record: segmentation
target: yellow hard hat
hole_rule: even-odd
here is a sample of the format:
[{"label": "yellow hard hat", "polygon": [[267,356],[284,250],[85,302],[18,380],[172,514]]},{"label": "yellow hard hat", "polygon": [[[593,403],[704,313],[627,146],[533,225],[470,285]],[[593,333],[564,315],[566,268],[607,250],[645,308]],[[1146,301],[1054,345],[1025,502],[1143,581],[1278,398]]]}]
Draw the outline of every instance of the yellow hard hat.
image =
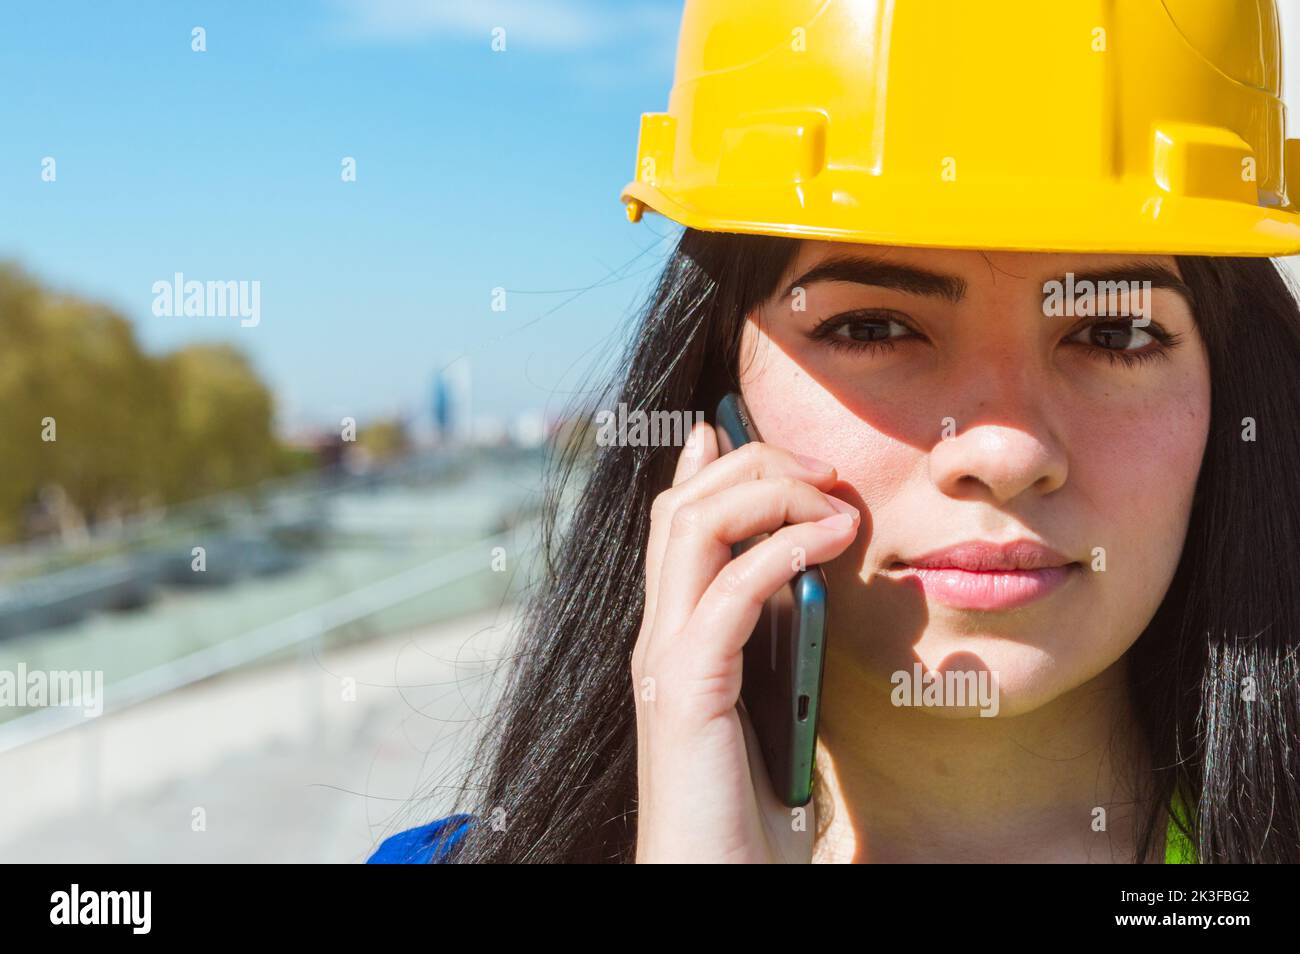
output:
[{"label": "yellow hard hat", "polygon": [[668,111],[642,115],[635,178],[621,193],[631,222],[647,208],[695,229],[901,245],[1019,250],[1268,256],[1300,254],[1300,139],[1285,139],[1280,29],[1273,0],[686,0]]}]

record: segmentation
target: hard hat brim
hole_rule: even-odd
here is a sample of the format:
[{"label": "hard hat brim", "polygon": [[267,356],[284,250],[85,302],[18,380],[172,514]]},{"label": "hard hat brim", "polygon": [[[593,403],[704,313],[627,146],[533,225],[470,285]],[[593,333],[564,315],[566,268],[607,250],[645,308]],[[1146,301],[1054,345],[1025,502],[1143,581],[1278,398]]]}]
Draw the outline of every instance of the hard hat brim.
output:
[{"label": "hard hat brim", "polygon": [[[1300,255],[1300,213],[1217,199],[1172,195],[1123,185],[1072,193],[1067,204],[1058,196],[1039,202],[1031,195],[1017,195],[1013,184],[994,190],[973,190],[953,183],[941,207],[927,206],[920,192],[869,203],[855,199],[855,190],[821,185],[816,191],[791,184],[775,191],[771,186],[700,188],[687,195],[673,196],[649,183],[633,180],[621,192],[623,204],[640,204],[628,213],[635,222],[641,206],[692,229],[883,245],[1018,251],[1267,257]],[[702,214],[701,208],[719,210],[719,214]]]}]

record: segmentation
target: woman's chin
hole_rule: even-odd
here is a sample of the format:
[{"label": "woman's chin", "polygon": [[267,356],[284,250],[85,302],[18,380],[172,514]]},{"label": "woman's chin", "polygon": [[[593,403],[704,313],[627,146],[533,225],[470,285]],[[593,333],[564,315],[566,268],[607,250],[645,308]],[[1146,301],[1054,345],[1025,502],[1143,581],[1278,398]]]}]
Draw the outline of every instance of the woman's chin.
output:
[{"label": "woman's chin", "polygon": [[929,716],[954,719],[1011,717],[1031,712],[1095,675],[1097,660],[1064,659],[1045,648],[991,637],[973,638],[968,633],[948,640],[927,636],[921,643],[906,647],[906,652],[884,666],[878,659],[869,666],[880,675],[889,704],[899,707],[915,708]]}]

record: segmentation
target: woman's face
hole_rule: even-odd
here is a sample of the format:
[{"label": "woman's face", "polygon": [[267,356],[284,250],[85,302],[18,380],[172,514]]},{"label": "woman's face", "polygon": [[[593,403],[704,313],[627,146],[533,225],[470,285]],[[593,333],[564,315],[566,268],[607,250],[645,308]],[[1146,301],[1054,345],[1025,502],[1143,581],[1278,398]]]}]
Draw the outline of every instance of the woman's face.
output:
[{"label": "woman's face", "polygon": [[[862,530],[848,552],[824,568],[830,590],[830,665],[858,667],[869,684],[891,693],[894,673],[990,670],[997,678],[999,715],[1027,712],[1096,676],[1120,658],[1148,624],[1165,594],[1179,560],[1208,431],[1210,392],[1208,360],[1173,257],[937,250],[804,241],[775,296],[746,322],[741,357],[742,391],[765,441],[834,463],[841,481],[834,492],[863,510]],[[937,557],[926,571],[911,564],[936,551],[972,541],[997,545],[1028,540],[1060,556],[1029,555],[1030,567],[999,573],[970,565],[970,554]],[[1149,295],[1100,294],[1088,315],[1088,281],[1153,281]],[[973,710],[934,709],[935,714],[975,715]]]}]

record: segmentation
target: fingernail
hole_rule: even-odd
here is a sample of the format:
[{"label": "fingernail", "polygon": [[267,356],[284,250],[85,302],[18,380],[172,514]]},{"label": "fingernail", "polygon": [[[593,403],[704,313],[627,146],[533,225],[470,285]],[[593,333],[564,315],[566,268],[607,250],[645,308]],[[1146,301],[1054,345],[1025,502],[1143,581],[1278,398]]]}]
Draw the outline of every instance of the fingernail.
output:
[{"label": "fingernail", "polygon": [[817,458],[800,454],[793,455],[799,463],[811,470],[824,473],[832,472],[834,469],[832,465]]},{"label": "fingernail", "polygon": [[820,526],[833,530],[839,531],[851,528],[855,522],[852,516],[846,513],[838,513],[815,522]]},{"label": "fingernail", "polygon": [[839,512],[850,515],[855,521],[860,513],[856,507],[830,494],[824,494],[829,503]]}]

